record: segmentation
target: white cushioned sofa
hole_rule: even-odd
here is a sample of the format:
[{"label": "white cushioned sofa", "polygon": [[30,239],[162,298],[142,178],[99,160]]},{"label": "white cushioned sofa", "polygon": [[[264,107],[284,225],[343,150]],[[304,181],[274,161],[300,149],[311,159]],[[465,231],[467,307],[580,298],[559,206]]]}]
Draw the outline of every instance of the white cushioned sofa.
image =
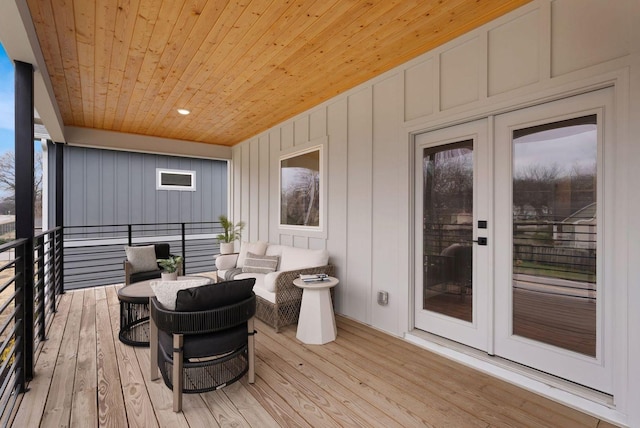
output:
[{"label": "white cushioned sofa", "polygon": [[251,243],[242,241],[239,253],[216,256],[215,262],[217,269],[218,280],[225,280],[251,278],[257,279],[253,290],[256,295],[256,317],[274,328],[277,333],[283,327],[298,322],[302,295],[302,289],[293,285],[293,280],[301,274],[325,273],[330,276],[334,274],[334,266],[329,264],[329,256],[327,250],[317,250],[297,248],[291,246],[272,244],[261,241]]}]

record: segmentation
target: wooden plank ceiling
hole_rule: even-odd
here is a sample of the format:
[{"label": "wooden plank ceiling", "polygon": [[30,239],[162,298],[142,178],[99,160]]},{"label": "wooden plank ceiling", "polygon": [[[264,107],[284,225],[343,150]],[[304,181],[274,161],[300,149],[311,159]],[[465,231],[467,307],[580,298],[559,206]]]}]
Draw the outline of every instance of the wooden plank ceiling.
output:
[{"label": "wooden plank ceiling", "polygon": [[[225,145],[236,144],[369,79],[526,3],[531,0],[239,0],[27,0],[65,126],[75,126]],[[192,113],[186,117],[177,113],[178,108],[188,108]]]}]

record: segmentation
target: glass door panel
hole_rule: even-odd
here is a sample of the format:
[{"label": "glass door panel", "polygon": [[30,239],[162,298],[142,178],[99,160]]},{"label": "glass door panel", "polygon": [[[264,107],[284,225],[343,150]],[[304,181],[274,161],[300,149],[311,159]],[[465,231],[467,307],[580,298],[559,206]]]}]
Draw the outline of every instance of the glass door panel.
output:
[{"label": "glass door panel", "polygon": [[473,318],[472,296],[473,292],[472,270],[473,210],[473,140],[460,142],[423,150],[423,220],[424,269],[423,276],[423,309],[471,322]]},{"label": "glass door panel", "polygon": [[597,305],[596,274],[597,230],[597,115],[588,116],[517,130],[512,132],[513,254],[512,294],[513,304],[513,334],[594,357],[596,353],[596,309]]}]

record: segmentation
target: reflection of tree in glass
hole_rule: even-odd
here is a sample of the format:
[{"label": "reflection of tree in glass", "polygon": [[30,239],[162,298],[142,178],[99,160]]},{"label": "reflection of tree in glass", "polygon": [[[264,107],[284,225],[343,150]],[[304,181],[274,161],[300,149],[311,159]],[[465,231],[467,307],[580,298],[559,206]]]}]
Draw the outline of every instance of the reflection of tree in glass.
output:
[{"label": "reflection of tree in glass", "polygon": [[320,181],[319,172],[305,168],[293,167],[295,168],[283,168],[282,173],[281,220],[281,224],[309,226],[319,226],[319,187]]},{"label": "reflection of tree in glass", "polygon": [[423,160],[424,197],[423,202],[424,223],[423,227],[425,254],[439,254],[451,244],[470,240],[473,206],[473,154],[471,140],[441,147],[425,149]]},{"label": "reflection of tree in glass", "polygon": [[464,213],[471,213],[473,198],[473,159],[471,150],[461,148],[437,152],[424,158],[425,200],[425,204],[427,216],[431,222],[446,223],[450,221],[449,216]]},{"label": "reflection of tree in glass", "polygon": [[567,171],[554,162],[549,164],[531,164],[514,171],[513,192],[514,215],[516,219],[522,220],[531,219],[543,219],[560,221],[595,201],[596,181],[596,169],[595,162],[590,166],[584,166],[575,165]]}]

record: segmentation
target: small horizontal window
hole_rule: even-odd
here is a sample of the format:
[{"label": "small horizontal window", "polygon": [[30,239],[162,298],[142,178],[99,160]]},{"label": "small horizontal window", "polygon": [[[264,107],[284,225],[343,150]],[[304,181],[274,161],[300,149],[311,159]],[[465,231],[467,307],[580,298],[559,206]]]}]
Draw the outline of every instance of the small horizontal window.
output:
[{"label": "small horizontal window", "polygon": [[156,171],[156,190],[171,190],[194,191],[196,190],[196,171],[174,170],[162,169],[158,168]]}]

